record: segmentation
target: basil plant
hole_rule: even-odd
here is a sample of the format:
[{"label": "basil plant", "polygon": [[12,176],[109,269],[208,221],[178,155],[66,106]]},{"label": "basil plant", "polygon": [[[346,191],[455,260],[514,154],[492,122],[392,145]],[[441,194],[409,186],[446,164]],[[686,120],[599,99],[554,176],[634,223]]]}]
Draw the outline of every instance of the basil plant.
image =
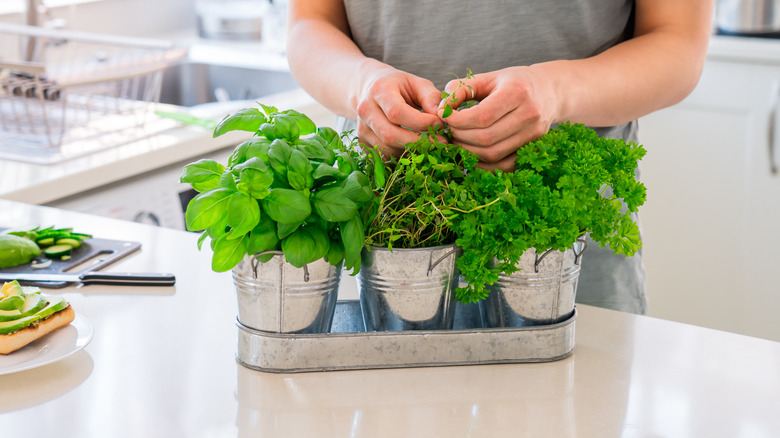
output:
[{"label": "basil plant", "polygon": [[[361,170],[366,161],[366,153],[328,127],[318,127],[306,116],[293,110],[280,111],[273,107],[260,104],[260,108],[246,108],[224,118],[215,128],[214,137],[236,130],[254,132],[254,136],[236,147],[225,165],[213,160],[205,159],[186,165],[179,179],[200,193],[192,199],[186,209],[186,226],[189,231],[203,231],[198,243],[199,250],[208,236],[213,253],[212,270],[219,272],[231,270],[246,256],[272,251],[282,251],[287,262],[298,268],[322,258],[334,265],[341,263],[355,275],[360,269],[360,255],[365,239],[365,218],[371,217],[375,197],[369,179]],[[257,257],[262,263],[271,259],[271,253]]]}]

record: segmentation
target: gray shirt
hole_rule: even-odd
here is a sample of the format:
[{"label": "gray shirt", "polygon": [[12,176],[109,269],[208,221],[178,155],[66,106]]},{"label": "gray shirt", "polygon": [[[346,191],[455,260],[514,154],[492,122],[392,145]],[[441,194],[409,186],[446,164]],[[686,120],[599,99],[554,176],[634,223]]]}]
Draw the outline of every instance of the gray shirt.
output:
[{"label": "gray shirt", "polygon": [[[552,60],[585,58],[598,54],[632,36],[634,0],[485,0],[477,1],[371,0],[344,0],[352,37],[364,54],[400,69],[430,80],[441,90],[450,79],[465,76],[467,68],[476,73],[493,71],[512,66],[529,65]],[[600,248],[594,241],[590,241],[583,259],[577,294],[577,302],[636,313],[645,313],[645,275],[641,260],[641,253],[629,258],[613,254],[608,248]],[[596,128],[601,136],[637,141],[636,121],[614,127]],[[346,130],[356,128],[354,121],[341,120],[337,125]]]}]

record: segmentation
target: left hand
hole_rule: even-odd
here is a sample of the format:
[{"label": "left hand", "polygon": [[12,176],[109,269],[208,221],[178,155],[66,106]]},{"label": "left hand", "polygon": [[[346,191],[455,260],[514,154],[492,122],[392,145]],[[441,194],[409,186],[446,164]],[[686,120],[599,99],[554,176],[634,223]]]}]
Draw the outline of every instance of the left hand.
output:
[{"label": "left hand", "polygon": [[[445,88],[446,93],[455,93],[440,104],[438,115],[443,118],[444,104],[456,98],[457,104],[452,105],[454,109],[467,100],[476,99],[480,101],[478,105],[458,111],[454,111],[446,118],[441,119],[450,126],[454,143],[460,145],[479,156],[479,168],[508,170],[514,169],[516,151],[529,142],[534,140],[546,133],[555,121],[555,113],[558,100],[552,83],[547,77],[539,74],[533,67],[512,67],[487,73],[477,74],[469,79],[461,79],[450,81]],[[464,85],[457,89],[460,80]]]}]

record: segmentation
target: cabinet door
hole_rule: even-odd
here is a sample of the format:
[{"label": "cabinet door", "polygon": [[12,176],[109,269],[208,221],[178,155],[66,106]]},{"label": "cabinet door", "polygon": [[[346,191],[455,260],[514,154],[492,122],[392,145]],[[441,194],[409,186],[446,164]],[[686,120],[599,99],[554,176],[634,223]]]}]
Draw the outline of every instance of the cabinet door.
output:
[{"label": "cabinet door", "polygon": [[[681,103],[640,119],[640,141],[649,151],[642,164],[642,177],[648,188],[648,201],[640,211],[645,241],[644,259],[648,275],[649,314],[683,322],[780,340],[780,326],[772,315],[780,302],[778,282],[769,278],[772,266],[780,268],[779,236],[780,212],[780,193],[776,176],[767,174],[767,136],[771,90],[775,80],[780,80],[780,69],[765,66],[709,61],[695,91]],[[774,202],[763,202],[772,197]]]}]

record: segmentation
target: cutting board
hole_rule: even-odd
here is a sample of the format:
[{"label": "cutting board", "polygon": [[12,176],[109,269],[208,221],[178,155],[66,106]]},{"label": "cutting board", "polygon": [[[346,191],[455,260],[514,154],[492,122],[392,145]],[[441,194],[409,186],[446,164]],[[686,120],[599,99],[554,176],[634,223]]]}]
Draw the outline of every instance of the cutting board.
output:
[{"label": "cutting board", "polygon": [[[4,273],[28,273],[51,274],[65,273],[74,274],[89,271],[99,270],[138,250],[142,246],[139,242],[91,238],[83,240],[81,246],[73,250],[70,259],[65,261],[53,259],[51,265],[45,268],[33,268],[30,263],[10,268],[0,269]],[[39,281],[31,282],[20,281],[20,284],[36,286],[43,288],[62,288],[68,285],[68,282],[43,282]],[[46,260],[45,256],[41,255],[37,260]]]}]

